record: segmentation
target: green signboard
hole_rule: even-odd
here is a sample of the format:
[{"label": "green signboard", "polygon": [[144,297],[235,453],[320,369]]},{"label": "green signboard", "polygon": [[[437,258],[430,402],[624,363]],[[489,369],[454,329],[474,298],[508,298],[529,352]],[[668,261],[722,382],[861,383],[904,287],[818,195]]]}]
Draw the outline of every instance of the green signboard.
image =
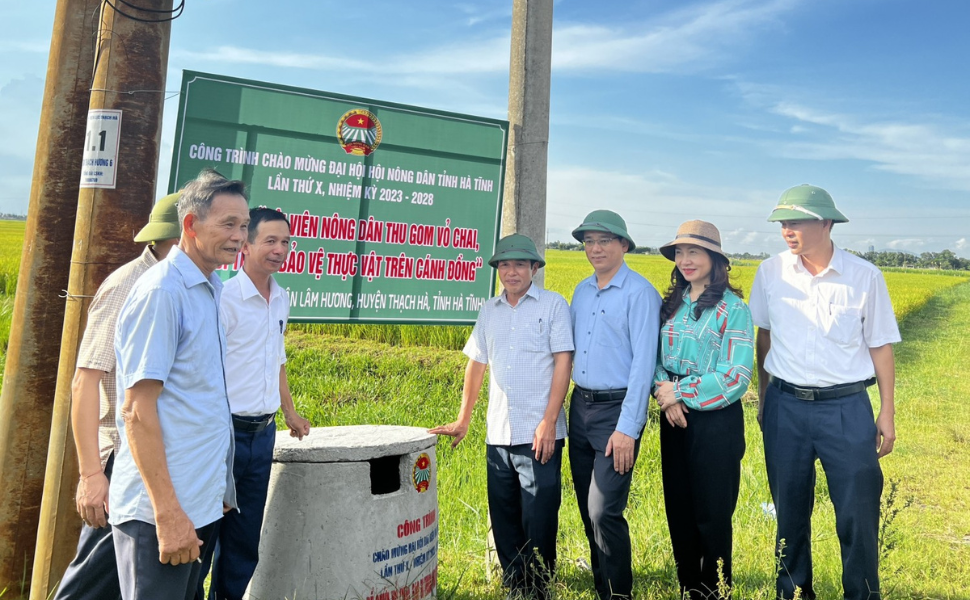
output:
[{"label": "green signboard", "polygon": [[[290,216],[293,247],[277,281],[290,292],[292,321],[335,322],[473,324],[479,309],[494,289],[494,272],[486,262],[493,252],[499,231],[508,122],[196,72],[184,71],[170,183],[173,192],[210,166],[229,178],[245,180],[250,189],[250,205],[276,208]],[[226,279],[241,267],[241,258],[219,270]]]}]

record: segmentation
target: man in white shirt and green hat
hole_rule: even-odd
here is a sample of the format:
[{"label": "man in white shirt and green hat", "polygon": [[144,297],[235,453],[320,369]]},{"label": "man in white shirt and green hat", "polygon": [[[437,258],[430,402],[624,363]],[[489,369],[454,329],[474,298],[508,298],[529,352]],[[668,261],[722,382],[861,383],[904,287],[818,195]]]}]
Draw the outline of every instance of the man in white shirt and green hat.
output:
[{"label": "man in white shirt and green hat", "polygon": [[[895,369],[892,345],[901,339],[883,275],[874,265],[837,247],[830,238],[834,224],[848,222],[825,189],[801,184],[784,192],[768,221],[778,222],[789,249],[761,263],[748,299],[753,321],[759,328],[756,341],[759,382],[759,421],[762,426],[768,479],[777,514],[778,597],[814,599],[811,547],[811,518],[815,495],[815,460],[821,460],[836,516],[836,527],[842,550],[844,597],[848,600],[878,600],[880,596],[878,573],[878,541],[880,498],[884,480],[878,460],[891,452],[895,441],[894,416]],[[878,417],[874,415],[867,388],[878,382],[880,405]]]},{"label": "man in white shirt and green hat", "polygon": [[454,448],[466,435],[487,368],[490,372],[486,443],[488,502],[497,555],[504,572],[503,582],[510,590],[509,598],[548,599],[548,583],[555,570],[558,515],[561,499],[561,463],[566,427],[563,403],[569,383],[573,345],[569,308],[563,296],[536,286],[531,279],[545,263],[530,238],[516,233],[501,239],[488,264],[497,270],[505,291],[485,303],[463,352],[469,357],[465,375],[462,401],[458,419],[453,423],[431,429],[431,433],[452,436]]}]

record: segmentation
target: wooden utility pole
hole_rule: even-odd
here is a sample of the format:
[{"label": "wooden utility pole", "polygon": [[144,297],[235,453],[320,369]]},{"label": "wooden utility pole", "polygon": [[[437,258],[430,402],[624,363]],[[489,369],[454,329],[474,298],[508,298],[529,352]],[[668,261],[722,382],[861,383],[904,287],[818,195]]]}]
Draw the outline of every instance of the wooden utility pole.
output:
[{"label": "wooden utility pole", "polygon": [[[545,248],[546,199],[553,11],[553,0],[514,0],[513,5],[508,116],[510,127],[503,205],[502,236],[517,233],[526,235],[534,240],[542,256]],[[535,279],[542,286],[544,272],[540,271]]]},{"label": "wooden utility pole", "polygon": [[[120,111],[120,127],[116,137],[118,153],[114,176],[86,176],[82,170],[73,249],[56,384],[46,473],[31,584],[30,600],[44,600],[56,586],[75,552],[80,522],[73,499],[78,481],[78,467],[70,424],[72,378],[90,299],[106,276],[120,266],[136,257],[141,249],[132,241],[135,234],[147,221],[155,192],[160,141],[173,0],[140,0],[138,10],[126,4],[102,4],[97,42],[98,54],[91,93],[89,115],[119,116],[109,111]],[[111,132],[94,135],[89,124],[88,151],[112,145]],[[100,187],[84,187],[86,181],[96,181]]]},{"label": "wooden utility pole", "polygon": [[67,287],[69,266],[79,184],[79,171],[92,76],[99,0],[57,0],[35,159],[24,241],[0,401],[0,523],[0,590],[6,590],[5,598],[19,598],[25,581],[29,581],[41,500],[56,378],[59,342],[64,312],[63,292]]}]

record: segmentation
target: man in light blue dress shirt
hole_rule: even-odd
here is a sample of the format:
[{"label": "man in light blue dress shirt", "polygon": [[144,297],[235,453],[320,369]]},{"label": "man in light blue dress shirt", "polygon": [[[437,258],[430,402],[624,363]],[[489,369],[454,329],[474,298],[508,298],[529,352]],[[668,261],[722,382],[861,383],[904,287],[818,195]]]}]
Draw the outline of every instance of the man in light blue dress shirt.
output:
[{"label": "man in light blue dress shirt", "polygon": [[629,528],[624,516],[641,435],[645,422],[659,335],[661,297],[653,286],[625,264],[624,254],[636,248],[623,219],[612,211],[598,210],[591,213],[571,234],[582,244],[595,273],[577,284],[571,304],[575,349],[572,377],[575,385],[570,404],[569,433],[569,459],[580,511],[591,550],[591,562],[597,594],[601,600],[632,597],[632,564]]},{"label": "man in light blue dress shirt", "polygon": [[236,506],[232,476],[232,428],[225,381],[225,337],[219,320],[218,303],[222,284],[213,271],[220,265],[233,262],[246,237],[249,214],[243,182],[227,180],[214,171],[205,171],[183,189],[178,208],[182,229],[179,245],[135,283],[119,315],[115,341],[117,386],[125,395],[117,420],[121,443],[110,488],[110,518],[123,600],[193,598],[200,569],[199,554],[209,552],[224,509]]},{"label": "man in light blue dress shirt", "polygon": [[503,570],[503,583],[510,588],[510,596],[524,600],[546,600],[549,590],[548,583],[555,571],[559,508],[561,501],[561,461],[566,425],[563,403],[568,388],[573,344],[568,305],[562,295],[542,289],[531,282],[534,275],[545,264],[531,239],[516,233],[501,239],[489,264],[497,270],[505,291],[485,303],[463,352],[469,357],[464,383],[463,397],[458,420],[429,432],[454,437],[453,448],[465,437],[487,367],[490,373],[486,444],[488,502],[497,555]]}]

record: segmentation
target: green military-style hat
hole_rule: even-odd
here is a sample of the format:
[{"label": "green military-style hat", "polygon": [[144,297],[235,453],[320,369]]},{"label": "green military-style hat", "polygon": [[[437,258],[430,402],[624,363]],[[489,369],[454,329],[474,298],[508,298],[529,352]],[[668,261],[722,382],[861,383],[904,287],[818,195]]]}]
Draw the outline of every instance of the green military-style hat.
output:
[{"label": "green military-style hat", "polygon": [[807,184],[803,184],[787,189],[781,196],[776,207],[768,218],[768,222],[807,220],[831,220],[835,223],[845,223],[849,220],[837,209],[831,195],[824,189]]},{"label": "green military-style hat", "polygon": [[573,237],[580,242],[583,242],[585,232],[591,231],[611,233],[628,241],[628,247],[627,252],[632,252],[635,248],[635,243],[627,232],[626,228],[626,224],[623,218],[615,212],[608,210],[597,210],[588,214],[581,225],[572,231]]},{"label": "green military-style hat", "polygon": [[499,262],[506,260],[528,260],[537,262],[540,268],[545,266],[545,261],[540,257],[535,244],[532,239],[527,236],[520,234],[512,234],[499,240],[497,245],[495,254],[489,259],[488,263],[492,268],[497,268]]},{"label": "green military-style hat", "polygon": [[177,208],[180,192],[164,196],[156,202],[151,212],[148,223],[134,236],[134,242],[145,243],[162,241],[181,237],[181,228]]}]

